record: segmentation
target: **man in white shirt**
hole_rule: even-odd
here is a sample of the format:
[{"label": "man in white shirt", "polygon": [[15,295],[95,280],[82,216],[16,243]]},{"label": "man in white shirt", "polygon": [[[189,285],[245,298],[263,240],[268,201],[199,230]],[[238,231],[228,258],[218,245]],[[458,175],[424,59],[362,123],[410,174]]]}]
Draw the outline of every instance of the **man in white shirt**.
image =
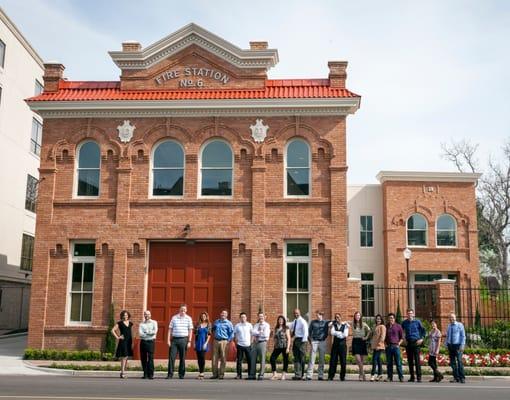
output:
[{"label": "man in white shirt", "polygon": [[261,312],[258,315],[258,322],[254,326],[252,330],[252,365],[250,374],[253,380],[255,378],[258,359],[260,359],[260,368],[258,376],[258,380],[263,380],[264,378],[265,367],[267,346],[267,341],[269,340],[270,332],[270,328],[269,324],[265,320],[265,314]]},{"label": "man in white shirt", "polygon": [[183,379],[185,374],[185,356],[186,350],[190,347],[191,343],[193,328],[193,323],[191,317],[187,313],[187,306],[184,304],[180,306],[179,313],[173,316],[169,324],[167,343],[169,347],[169,358],[167,379],[173,378],[173,375],[177,353],[179,354],[179,379]]},{"label": "man in white shirt", "polygon": [[239,323],[236,324],[234,328],[234,340],[236,344],[237,354],[236,372],[237,371],[236,379],[242,379],[242,366],[243,356],[245,357],[248,365],[248,379],[253,379],[251,373],[251,367],[252,363],[251,356],[251,340],[252,324],[249,322],[247,322],[247,316],[245,312],[241,312],[239,316]]},{"label": "man in white shirt", "polygon": [[139,326],[140,348],[141,361],[143,372],[143,379],[153,379],[154,373],[154,345],[158,330],[158,326],[157,321],[151,319],[151,312],[147,309],[144,313],[144,319]]},{"label": "man in white shirt", "polygon": [[300,380],[305,379],[304,373],[305,363],[306,346],[308,339],[308,333],[309,329],[307,321],[303,318],[302,318],[300,310],[296,308],[294,311],[295,320],[290,325],[291,335],[294,339],[293,340],[294,373],[295,375],[291,380]]}]

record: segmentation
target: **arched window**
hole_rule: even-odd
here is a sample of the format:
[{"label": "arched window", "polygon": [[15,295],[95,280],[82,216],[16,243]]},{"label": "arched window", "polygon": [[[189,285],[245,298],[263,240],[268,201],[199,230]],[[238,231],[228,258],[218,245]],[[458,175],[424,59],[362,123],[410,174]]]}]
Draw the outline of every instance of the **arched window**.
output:
[{"label": "arched window", "polygon": [[310,196],[310,149],[308,144],[302,139],[294,139],[288,143],[286,151],[285,163],[286,173],[286,196]]},{"label": "arched window", "polygon": [[153,151],[152,164],[152,196],[182,196],[184,184],[184,151],[180,144],[172,140],[167,140],[158,144]]},{"label": "arched window", "polygon": [[425,218],[420,214],[413,214],[408,218],[407,223],[407,242],[408,246],[427,246],[427,222]]},{"label": "arched window", "polygon": [[438,218],[436,226],[436,242],[437,246],[456,246],[456,224],[455,220],[451,215],[447,214],[443,214]]},{"label": "arched window", "polygon": [[92,141],[88,141],[81,143],[78,149],[77,178],[77,196],[95,197],[99,196],[100,180],[100,164],[101,160],[99,147],[97,143]]},{"label": "arched window", "polygon": [[201,196],[232,196],[233,170],[233,153],[228,143],[222,140],[214,140],[207,143],[203,148],[201,154]]}]

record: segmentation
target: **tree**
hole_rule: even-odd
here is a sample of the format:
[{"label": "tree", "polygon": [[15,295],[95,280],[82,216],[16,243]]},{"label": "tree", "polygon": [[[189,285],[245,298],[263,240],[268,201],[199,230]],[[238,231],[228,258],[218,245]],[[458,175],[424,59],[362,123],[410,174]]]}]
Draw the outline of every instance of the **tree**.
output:
[{"label": "tree", "polygon": [[[502,157],[500,162],[489,159],[485,174],[480,178],[477,188],[477,204],[479,239],[479,248],[481,256],[481,262],[485,263],[485,266],[495,273],[503,287],[508,287],[509,280],[508,261],[508,254],[510,247],[510,139],[502,147]],[[472,144],[467,140],[441,145],[444,158],[454,163],[459,172],[475,172],[478,168],[478,162],[476,155],[479,144]]]},{"label": "tree", "polygon": [[107,353],[114,354],[116,349],[116,341],[111,332],[112,328],[115,326],[114,311],[114,305],[113,302],[110,306],[109,324],[105,339],[104,352],[105,353]]}]

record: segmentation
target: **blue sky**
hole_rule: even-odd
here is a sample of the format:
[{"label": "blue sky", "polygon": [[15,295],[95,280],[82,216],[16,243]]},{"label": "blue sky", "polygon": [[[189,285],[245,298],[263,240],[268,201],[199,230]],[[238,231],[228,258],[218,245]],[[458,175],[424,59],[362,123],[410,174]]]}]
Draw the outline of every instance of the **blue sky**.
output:
[{"label": "blue sky", "polygon": [[61,61],[66,67],[65,75],[72,80],[118,80],[119,71],[106,52],[119,49],[123,40],[137,40],[145,47],[189,23],[194,22],[242,48],[247,48],[249,40],[266,40],[279,51],[280,63],[268,73],[271,78],[327,78],[329,60],[349,60],[347,87],[362,96],[361,109],[348,119],[348,147],[349,183],[374,183],[378,170],[453,170],[453,166],[440,158],[440,142],[467,139],[480,144],[481,165],[491,154],[496,158],[502,143],[510,137],[510,1],[471,0],[415,1],[263,1],[130,1],[0,0],[0,5],[20,29],[45,61]]}]

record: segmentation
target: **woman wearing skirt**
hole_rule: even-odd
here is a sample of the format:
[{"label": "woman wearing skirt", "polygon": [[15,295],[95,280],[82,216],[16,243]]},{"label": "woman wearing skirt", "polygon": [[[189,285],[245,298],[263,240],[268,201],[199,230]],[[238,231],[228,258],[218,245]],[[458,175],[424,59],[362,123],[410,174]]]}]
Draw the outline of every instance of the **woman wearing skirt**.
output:
[{"label": "woman wearing skirt", "polygon": [[371,332],[370,328],[367,324],[363,322],[361,314],[358,310],[354,315],[353,320],[353,325],[352,329],[353,333],[352,348],[352,354],[355,356],[359,371],[359,381],[365,381],[366,379],[364,371],[364,359],[367,354],[367,341]]}]

